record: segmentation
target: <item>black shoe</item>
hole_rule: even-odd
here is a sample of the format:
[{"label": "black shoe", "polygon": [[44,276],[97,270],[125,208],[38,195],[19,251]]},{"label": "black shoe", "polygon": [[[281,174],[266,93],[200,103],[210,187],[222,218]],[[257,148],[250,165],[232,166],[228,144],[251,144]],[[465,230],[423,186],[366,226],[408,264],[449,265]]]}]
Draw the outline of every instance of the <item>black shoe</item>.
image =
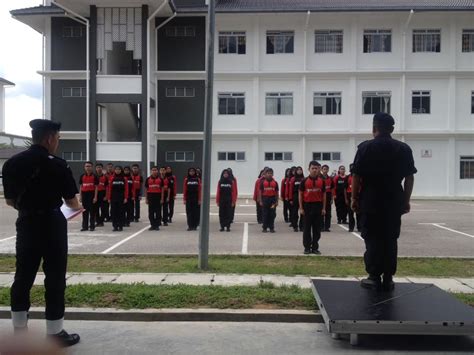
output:
[{"label": "black shoe", "polygon": [[123,225],[126,227],[130,227],[130,223],[127,223]]},{"label": "black shoe", "polygon": [[294,232],[298,232],[299,231],[298,228],[294,228],[294,230],[293,228]]},{"label": "black shoe", "polygon": [[157,225],[155,228],[156,231],[159,231],[160,229],[159,225],[158,227]]},{"label": "black shoe", "polygon": [[307,255],[311,253],[310,249],[304,249],[304,254]]},{"label": "black shoe", "polygon": [[342,224],[341,220],[339,220],[338,219],[337,224]]},{"label": "black shoe", "polygon": [[137,219],[136,217],[134,220],[135,223],[138,223],[139,221],[138,217]]},{"label": "black shoe", "polygon": [[152,231],[156,229],[154,226],[152,226],[147,230]]},{"label": "black shoe", "polygon": [[382,285],[382,289],[385,291],[390,291],[394,290],[395,284],[394,284],[392,276],[387,276],[387,278],[384,274]]},{"label": "black shoe", "polygon": [[270,233],[275,233],[275,230],[274,229],[270,229]]},{"label": "black shoe", "polygon": [[229,232],[230,232],[230,227],[227,227],[226,231]]},{"label": "black shoe", "polygon": [[95,231],[95,228],[91,227],[89,230],[92,232]]},{"label": "black shoe", "polygon": [[164,221],[163,226],[168,226],[168,224],[169,223],[165,222]]},{"label": "black shoe", "polygon": [[87,231],[90,229],[86,228],[81,228],[80,232],[81,231],[82,232]]},{"label": "black shoe", "polygon": [[299,231],[302,232],[305,230],[303,228],[299,228]]},{"label": "black shoe", "polygon": [[97,227],[103,227],[104,225],[104,223],[100,222],[101,223],[97,223],[96,226]]},{"label": "black shoe", "polygon": [[318,249],[314,249],[310,252],[313,254],[320,255],[321,253]]},{"label": "black shoe", "polygon": [[354,232],[354,229],[349,229],[348,232],[352,232],[350,233]]},{"label": "black shoe", "polygon": [[189,227],[188,226],[187,231],[192,231],[193,229]]},{"label": "black shoe", "polygon": [[168,223],[173,223],[171,218],[169,218]]},{"label": "black shoe", "polygon": [[119,231],[119,228],[115,227],[113,228],[113,232],[115,232]]},{"label": "black shoe", "polygon": [[345,219],[344,221],[343,219],[342,224],[348,224],[348,223]]},{"label": "black shoe", "polygon": [[64,330],[60,331],[62,332],[56,334],[50,335],[48,335],[48,337],[56,342],[61,347],[69,347],[76,344],[80,341],[80,336],[77,334],[69,334]]},{"label": "black shoe", "polygon": [[119,231],[123,231],[123,227],[119,227],[119,229],[118,227]]},{"label": "black shoe", "polygon": [[330,232],[330,229],[326,229],[323,231],[327,232]]},{"label": "black shoe", "polygon": [[262,228],[262,233],[267,233],[267,229],[265,227],[263,230]]},{"label": "black shoe", "polygon": [[381,281],[380,276],[370,275],[365,279],[362,279],[360,283],[361,285],[361,287],[369,289],[374,289],[372,290],[380,289],[381,285]]},{"label": "black shoe", "polygon": [[221,227],[219,231],[222,232],[224,232],[224,227]]}]

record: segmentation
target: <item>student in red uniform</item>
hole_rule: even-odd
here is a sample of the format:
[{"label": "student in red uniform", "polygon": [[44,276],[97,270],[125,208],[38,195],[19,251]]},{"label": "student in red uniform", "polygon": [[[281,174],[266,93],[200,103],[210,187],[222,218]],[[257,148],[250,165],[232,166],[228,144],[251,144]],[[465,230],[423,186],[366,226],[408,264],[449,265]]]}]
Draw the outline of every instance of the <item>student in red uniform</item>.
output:
[{"label": "student in red uniform", "polygon": [[221,228],[220,229],[221,233],[225,229],[230,233],[230,226],[232,222],[232,211],[235,206],[237,198],[237,186],[235,180],[233,180],[228,169],[225,169],[221,174],[221,176],[217,186],[216,203],[219,208],[219,219]]},{"label": "student in red uniform", "polygon": [[260,184],[263,178],[264,178],[264,174],[267,168],[266,166],[264,169],[260,171],[258,178],[255,183],[254,188],[253,200],[254,200],[256,204],[256,208],[257,222],[258,224],[262,224],[263,220],[263,217],[262,208],[260,204]]},{"label": "student in red uniform", "polygon": [[290,206],[287,194],[287,185],[288,185],[291,178],[291,170],[292,169],[288,168],[285,171],[285,175],[283,178],[281,182],[280,188],[280,197],[283,203],[283,213],[284,221],[287,223],[291,222],[290,221]]},{"label": "student in red uniform", "polygon": [[271,233],[275,233],[274,224],[275,219],[276,215],[276,209],[278,205],[278,193],[279,189],[278,184],[273,177],[273,169],[268,168],[265,173],[264,178],[260,183],[260,203],[262,207],[263,213],[263,221],[262,232],[266,234],[269,227]]},{"label": "student in red uniform", "polygon": [[322,171],[321,178],[325,181],[326,199],[326,212],[324,218],[322,218],[322,224],[321,231],[330,232],[331,220],[331,215],[333,195],[335,187],[334,179],[328,175],[329,169],[329,165],[323,165],[321,171]]},{"label": "student in red uniform", "polygon": [[188,231],[197,230],[199,223],[200,216],[201,194],[201,179],[197,177],[195,168],[189,168],[187,177],[184,179],[183,188],[183,202],[186,206],[186,213],[187,217]]},{"label": "student in red uniform", "polygon": [[290,211],[291,222],[293,227],[294,232],[303,231],[303,216],[299,214],[299,188],[301,183],[304,179],[304,175],[303,168],[299,166],[295,169],[295,174],[290,180],[288,191],[289,200],[291,208]]},{"label": "student in red uniform", "polygon": [[319,242],[321,234],[321,220],[325,213],[326,203],[325,182],[320,176],[320,172],[321,166],[319,162],[315,161],[311,161],[309,164],[309,176],[304,179],[300,186],[299,198],[300,212],[304,217],[304,229],[303,236],[304,254],[320,254],[319,247]]},{"label": "student in red uniform", "polygon": [[[227,168],[229,175],[233,182],[235,186],[237,193],[238,195],[238,189],[237,180],[234,174],[233,175],[233,171],[231,168]],[[236,205],[234,204],[233,208],[232,206],[232,210],[231,223],[235,222],[234,221],[235,211]]]},{"label": "student in red uniform", "polygon": [[134,208],[133,209],[133,213],[132,217],[134,222],[139,222],[140,216],[140,204],[142,193],[143,180],[144,180],[142,175],[140,173],[139,165],[137,164],[133,164],[132,167],[132,175],[131,175],[133,183],[133,187],[135,199],[133,204]]},{"label": "student in red uniform", "polygon": [[166,176],[168,180],[169,195],[168,208],[168,223],[172,223],[172,219],[174,214],[174,208],[175,200],[177,193],[177,181],[176,177],[173,173],[171,166],[167,166],[166,169]]},{"label": "student in red uniform", "polygon": [[345,189],[347,188],[348,177],[345,173],[345,166],[340,166],[338,171],[338,175],[334,178],[335,190],[335,201],[337,217],[337,224],[347,224],[347,217],[348,211],[346,203]]},{"label": "student in red uniform", "polygon": [[166,176],[166,167],[161,167],[159,170],[159,175],[163,182],[162,196],[161,213],[163,224],[163,226],[168,226],[168,208],[169,198],[170,192],[168,188],[169,184],[168,180]]},{"label": "student in red uniform", "polygon": [[95,165],[96,175],[98,179],[97,195],[96,218],[97,223],[95,227],[104,227],[104,222],[108,212],[108,198],[107,193],[109,180],[107,176],[103,172],[103,166],[100,162]]},{"label": "student in red uniform", "polygon": [[[110,184],[112,179],[114,175],[114,166],[111,162],[106,165],[106,174],[108,181],[107,196],[111,195],[110,194]],[[104,202],[104,207],[106,212],[105,217],[105,222],[110,222],[111,220],[109,198],[107,197],[105,204]]]},{"label": "student in red uniform", "polygon": [[82,227],[81,231],[94,231],[95,229],[96,206],[97,200],[97,190],[99,182],[97,176],[93,172],[93,163],[89,161],[84,163],[84,174],[81,175],[79,179],[80,191],[80,202],[82,202],[84,209],[82,216]]},{"label": "student in red uniform", "polygon": [[162,216],[161,212],[164,201],[165,194],[164,192],[167,186],[167,180],[162,178],[159,174],[158,167],[154,166],[151,170],[151,176],[147,178],[145,182],[146,196],[146,203],[148,207],[150,226],[149,230],[159,230],[161,224]]},{"label": "student in red uniform", "polygon": [[348,228],[349,226],[349,232],[353,232],[356,225],[357,225],[357,230],[360,231],[360,223],[358,214],[357,213],[355,217],[354,215],[354,211],[351,209],[352,189],[353,173],[352,175],[353,164],[350,164],[350,174],[348,177],[348,184],[346,190],[346,204],[348,209],[349,223]]},{"label": "student in red uniform", "polygon": [[127,202],[124,207],[125,209],[124,226],[129,227],[133,219],[134,208],[135,192],[133,186],[134,185],[131,173],[130,167],[126,166],[125,166],[123,170],[124,175],[127,180],[128,185],[129,197],[127,200]]},{"label": "student in red uniform", "polygon": [[122,231],[124,223],[125,217],[125,207],[128,201],[129,195],[129,188],[128,179],[124,176],[123,172],[122,167],[118,165],[114,167],[114,174],[111,180],[110,185],[109,192],[110,190],[109,198],[109,202],[111,206],[111,215],[113,227],[113,231]]}]

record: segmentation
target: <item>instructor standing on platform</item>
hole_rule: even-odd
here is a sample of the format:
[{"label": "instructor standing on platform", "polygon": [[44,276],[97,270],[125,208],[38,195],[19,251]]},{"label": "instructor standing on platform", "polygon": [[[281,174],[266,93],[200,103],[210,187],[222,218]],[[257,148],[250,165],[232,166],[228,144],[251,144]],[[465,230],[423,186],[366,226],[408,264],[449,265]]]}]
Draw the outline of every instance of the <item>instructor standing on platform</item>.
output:
[{"label": "instructor standing on platform", "polygon": [[78,334],[68,334],[63,328],[64,310],[65,312],[64,295],[66,285],[67,249],[67,222],[60,209],[64,198],[68,207],[75,209],[81,208],[76,197],[78,191],[70,169],[64,160],[54,156],[58,148],[60,124],[47,120],[37,119],[30,122],[33,144],[29,149],[16,155],[7,161],[3,168],[3,181],[5,198],[8,205],[18,210],[16,249],[16,272],[11,291],[11,305],[13,325],[16,333],[27,330],[28,314],[30,306],[30,292],[42,259],[45,276],[46,326],[48,337],[57,341],[64,347],[76,344],[79,340]]},{"label": "instructor standing on platform", "polygon": [[361,214],[361,233],[366,245],[366,251],[364,255],[365,267],[369,276],[361,281],[362,287],[388,291],[394,289],[393,276],[396,272],[397,262],[397,240],[400,234],[401,220],[401,215],[410,212],[410,199],[414,183],[414,175],[417,171],[415,167],[412,152],[408,145],[391,137],[395,123],[393,117],[385,113],[376,113],[373,119],[373,139],[360,144],[353,163],[352,200],[352,208],[354,212]]}]

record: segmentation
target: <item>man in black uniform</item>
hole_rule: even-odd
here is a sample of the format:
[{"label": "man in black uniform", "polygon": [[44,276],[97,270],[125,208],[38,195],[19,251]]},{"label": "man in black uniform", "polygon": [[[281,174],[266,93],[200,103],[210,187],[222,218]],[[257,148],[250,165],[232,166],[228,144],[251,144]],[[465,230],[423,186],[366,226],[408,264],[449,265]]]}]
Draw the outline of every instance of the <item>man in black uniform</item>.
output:
[{"label": "man in black uniform", "polygon": [[[415,167],[412,152],[409,146],[402,142],[392,139],[391,134],[394,128],[394,118],[387,113],[376,113],[373,119],[373,139],[360,144],[353,163],[352,198],[352,209],[357,213],[361,213],[361,233],[366,245],[366,250],[364,258],[368,278],[361,281],[361,286],[367,288],[382,289],[386,291],[392,290],[394,286],[393,279],[397,265],[397,240],[400,233],[401,215],[410,212],[410,199],[414,183],[414,175],[417,171]],[[383,274],[383,283],[380,279]]]},{"label": "man in black uniform", "polygon": [[63,197],[68,207],[75,209],[81,209],[76,196],[78,191],[70,169],[65,161],[53,155],[58,148],[60,124],[47,120],[37,119],[30,122],[33,144],[29,149],[16,155],[7,161],[3,168],[3,181],[5,198],[8,205],[18,210],[18,218],[16,222],[17,237],[16,242],[16,272],[11,291],[11,305],[13,325],[17,333],[27,329],[28,313],[30,306],[29,294],[41,261],[45,277],[46,324],[48,336],[59,342],[61,346],[72,346],[80,340],[78,334],[69,334],[63,329],[64,309],[64,295],[66,284],[65,278],[67,262],[67,222],[60,210]]}]

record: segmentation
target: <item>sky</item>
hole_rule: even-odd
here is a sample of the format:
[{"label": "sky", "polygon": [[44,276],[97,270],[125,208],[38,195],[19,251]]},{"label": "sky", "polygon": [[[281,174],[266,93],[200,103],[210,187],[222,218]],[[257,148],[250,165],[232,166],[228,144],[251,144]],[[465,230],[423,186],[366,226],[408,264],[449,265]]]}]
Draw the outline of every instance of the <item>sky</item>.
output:
[{"label": "sky", "polygon": [[11,134],[30,136],[29,121],[36,118],[42,118],[42,76],[36,72],[42,69],[42,35],[30,27],[12,18],[9,10],[37,6],[42,4],[42,0],[0,0],[0,76],[17,85],[6,90],[5,116],[6,114],[5,131]]}]

